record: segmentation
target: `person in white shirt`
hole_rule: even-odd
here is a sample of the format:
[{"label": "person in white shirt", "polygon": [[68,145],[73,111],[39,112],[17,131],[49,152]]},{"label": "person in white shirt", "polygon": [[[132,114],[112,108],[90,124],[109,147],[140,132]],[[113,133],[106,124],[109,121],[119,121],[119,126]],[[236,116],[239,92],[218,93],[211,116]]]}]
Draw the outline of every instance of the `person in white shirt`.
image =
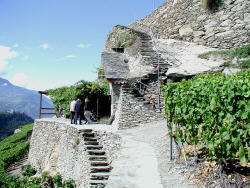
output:
[{"label": "person in white shirt", "polygon": [[[75,125],[75,118],[74,118],[75,116],[75,106],[77,102],[77,98],[75,98],[70,104],[70,114],[71,124],[73,124],[73,122]],[[72,121],[74,120],[74,122]]]}]

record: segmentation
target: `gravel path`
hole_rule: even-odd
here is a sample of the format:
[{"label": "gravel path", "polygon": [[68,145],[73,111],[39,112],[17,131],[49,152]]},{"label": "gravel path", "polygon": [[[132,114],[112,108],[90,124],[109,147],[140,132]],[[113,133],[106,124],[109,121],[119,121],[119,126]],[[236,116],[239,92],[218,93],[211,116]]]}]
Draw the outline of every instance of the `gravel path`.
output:
[{"label": "gravel path", "polygon": [[112,164],[113,169],[107,186],[109,188],[160,188],[164,187],[177,188],[184,188],[195,187],[189,183],[181,173],[179,174],[180,170],[172,170],[172,168],[177,169],[182,167],[177,166],[173,163],[169,161],[169,138],[167,135],[167,129],[166,120],[141,125],[137,127],[118,131],[122,138],[122,142],[120,155]]}]

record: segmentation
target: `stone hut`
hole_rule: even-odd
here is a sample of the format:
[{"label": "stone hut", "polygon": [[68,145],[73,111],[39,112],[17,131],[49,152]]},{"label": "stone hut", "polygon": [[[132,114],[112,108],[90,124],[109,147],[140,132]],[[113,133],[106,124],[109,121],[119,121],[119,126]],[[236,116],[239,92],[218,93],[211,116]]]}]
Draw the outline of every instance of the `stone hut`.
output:
[{"label": "stone hut", "polygon": [[[115,41],[106,44],[105,50],[102,54],[102,62],[101,66],[104,70],[106,78],[110,84],[111,102],[111,115],[115,115],[115,119],[113,123],[117,124],[119,128],[126,128],[135,126],[141,123],[149,122],[160,118],[164,118],[164,100],[162,92],[160,90],[160,85],[164,80],[164,75],[167,70],[169,63],[158,54],[153,48],[153,41],[149,35],[126,27],[118,25],[119,26],[114,27],[110,35],[114,38],[119,41],[119,36],[129,35],[131,36],[123,41],[125,43],[130,40],[130,44],[118,52],[114,47]],[[121,46],[119,49],[124,47]]]}]

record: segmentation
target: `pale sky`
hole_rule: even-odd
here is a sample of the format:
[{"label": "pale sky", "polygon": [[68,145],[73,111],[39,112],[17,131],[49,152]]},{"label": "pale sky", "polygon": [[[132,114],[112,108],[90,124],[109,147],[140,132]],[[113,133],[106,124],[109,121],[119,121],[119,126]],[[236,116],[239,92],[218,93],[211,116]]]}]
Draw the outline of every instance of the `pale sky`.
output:
[{"label": "pale sky", "polygon": [[156,8],[166,1],[164,0],[85,0],[0,0],[0,77],[7,79],[16,85],[36,90],[44,90],[64,86],[72,85],[80,80],[94,81],[97,77],[96,70],[100,63],[102,50],[103,50],[106,38],[112,27],[118,24],[127,25],[135,21],[144,17],[152,12],[154,7]]}]

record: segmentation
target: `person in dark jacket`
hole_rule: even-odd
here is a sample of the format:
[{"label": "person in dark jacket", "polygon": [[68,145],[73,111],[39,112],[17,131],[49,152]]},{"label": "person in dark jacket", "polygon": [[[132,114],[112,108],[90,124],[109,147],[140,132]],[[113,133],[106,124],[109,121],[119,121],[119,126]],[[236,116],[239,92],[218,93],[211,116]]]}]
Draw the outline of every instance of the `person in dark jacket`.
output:
[{"label": "person in dark jacket", "polygon": [[85,98],[84,111],[84,116],[86,121],[85,124],[91,124],[92,122],[91,118],[90,117],[91,115],[89,103],[89,99],[87,98]]},{"label": "person in dark jacket", "polygon": [[77,126],[77,120],[79,116],[79,123],[81,126],[81,113],[82,103],[79,98],[78,100],[77,98],[77,102],[75,106],[75,123]]}]

